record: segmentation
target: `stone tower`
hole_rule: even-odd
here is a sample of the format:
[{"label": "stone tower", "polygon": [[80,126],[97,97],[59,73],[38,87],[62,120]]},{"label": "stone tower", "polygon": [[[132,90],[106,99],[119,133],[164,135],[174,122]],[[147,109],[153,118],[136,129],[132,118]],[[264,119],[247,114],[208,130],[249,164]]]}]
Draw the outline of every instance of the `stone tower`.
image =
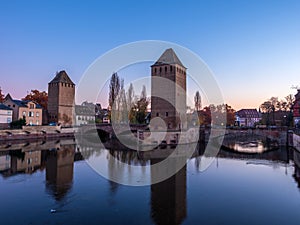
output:
[{"label": "stone tower", "polygon": [[[177,56],[172,48],[166,50],[161,56],[151,67],[151,118],[159,117],[164,120],[168,130],[177,130],[186,129],[186,122],[180,120],[180,113],[186,113],[186,68],[181,62]],[[157,77],[168,79],[166,82],[162,82],[163,80],[154,79]]]},{"label": "stone tower", "polygon": [[69,77],[65,71],[61,71],[56,74],[55,78],[48,84],[48,106],[49,122],[59,123],[63,125],[72,125],[74,122],[74,112],[75,90],[75,85]]}]

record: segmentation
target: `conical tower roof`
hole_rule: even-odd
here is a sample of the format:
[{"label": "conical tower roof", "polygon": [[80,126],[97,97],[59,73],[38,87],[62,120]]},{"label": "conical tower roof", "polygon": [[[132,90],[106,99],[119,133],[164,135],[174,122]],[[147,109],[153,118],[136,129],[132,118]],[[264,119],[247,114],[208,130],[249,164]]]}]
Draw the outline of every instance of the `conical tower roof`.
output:
[{"label": "conical tower roof", "polygon": [[62,71],[58,72],[60,73],[57,73],[55,77],[50,83],[65,83],[74,85],[74,84],[68,75],[63,69]]},{"label": "conical tower roof", "polygon": [[154,65],[153,63],[153,66],[165,64],[177,64],[185,68],[186,68],[179,59],[176,54],[172,48],[168,48],[170,49],[166,49],[165,51],[155,63]]}]

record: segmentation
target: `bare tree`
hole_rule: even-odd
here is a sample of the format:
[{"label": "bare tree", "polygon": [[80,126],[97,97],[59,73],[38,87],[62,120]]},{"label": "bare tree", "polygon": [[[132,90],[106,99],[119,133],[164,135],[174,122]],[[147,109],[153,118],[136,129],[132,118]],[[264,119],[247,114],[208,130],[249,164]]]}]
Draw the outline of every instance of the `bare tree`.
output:
[{"label": "bare tree", "polygon": [[289,94],[289,95],[285,97],[285,98],[287,105],[287,110],[291,111],[294,103],[295,98],[294,97],[292,94]]}]

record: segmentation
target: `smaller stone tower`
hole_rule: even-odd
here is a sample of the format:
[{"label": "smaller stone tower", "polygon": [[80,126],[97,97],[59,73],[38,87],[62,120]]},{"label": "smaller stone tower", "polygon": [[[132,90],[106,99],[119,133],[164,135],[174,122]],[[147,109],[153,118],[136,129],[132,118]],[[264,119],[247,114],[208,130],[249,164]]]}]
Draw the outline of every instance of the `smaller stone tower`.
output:
[{"label": "smaller stone tower", "polygon": [[64,70],[56,74],[55,78],[48,84],[48,107],[49,123],[53,122],[58,123],[65,126],[72,125],[74,124],[74,115],[75,89],[75,85]]}]

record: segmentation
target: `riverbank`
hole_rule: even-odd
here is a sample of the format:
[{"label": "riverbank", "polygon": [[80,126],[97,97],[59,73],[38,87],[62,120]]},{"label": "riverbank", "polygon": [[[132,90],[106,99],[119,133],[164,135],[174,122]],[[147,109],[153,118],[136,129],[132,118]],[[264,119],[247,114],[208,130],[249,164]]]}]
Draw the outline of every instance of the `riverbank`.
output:
[{"label": "riverbank", "polygon": [[0,142],[4,142],[8,141],[17,140],[40,139],[56,138],[69,137],[74,137],[74,134],[76,130],[76,128],[64,128],[60,126],[23,126],[22,129],[12,129],[0,130]]}]

